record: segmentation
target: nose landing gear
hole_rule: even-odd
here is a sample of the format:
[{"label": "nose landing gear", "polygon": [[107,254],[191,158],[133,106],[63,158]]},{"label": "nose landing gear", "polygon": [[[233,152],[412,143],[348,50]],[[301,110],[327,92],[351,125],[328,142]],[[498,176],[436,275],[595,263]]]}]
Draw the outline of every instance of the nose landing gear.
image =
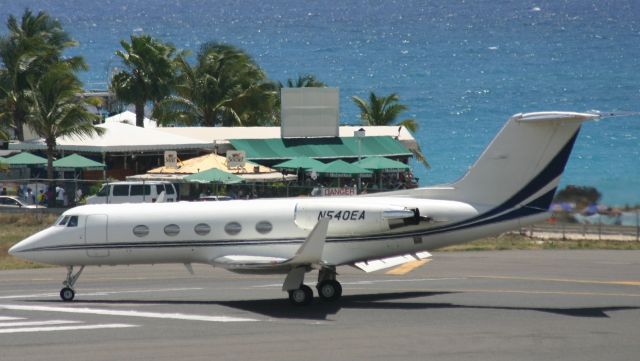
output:
[{"label": "nose landing gear", "polygon": [[75,292],[73,288],[75,284],[85,267],[86,266],[81,266],[77,273],[73,274],[73,266],[67,266],[67,276],[65,281],[63,281],[64,288],[61,289],[60,293],[60,297],[63,301],[68,302],[72,301],[75,296]]}]

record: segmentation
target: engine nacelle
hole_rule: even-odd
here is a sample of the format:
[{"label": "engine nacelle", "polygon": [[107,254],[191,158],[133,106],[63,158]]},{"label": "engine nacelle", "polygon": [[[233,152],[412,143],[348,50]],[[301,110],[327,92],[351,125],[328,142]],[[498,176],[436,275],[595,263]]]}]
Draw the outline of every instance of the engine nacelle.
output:
[{"label": "engine nacelle", "polygon": [[311,229],[317,224],[318,220],[325,217],[331,219],[328,226],[328,234],[335,235],[345,235],[375,233],[384,232],[390,230],[390,220],[403,219],[414,217],[415,212],[399,206],[355,203],[355,204],[322,202],[306,203],[301,202],[296,205],[294,220],[297,226],[304,229]]}]

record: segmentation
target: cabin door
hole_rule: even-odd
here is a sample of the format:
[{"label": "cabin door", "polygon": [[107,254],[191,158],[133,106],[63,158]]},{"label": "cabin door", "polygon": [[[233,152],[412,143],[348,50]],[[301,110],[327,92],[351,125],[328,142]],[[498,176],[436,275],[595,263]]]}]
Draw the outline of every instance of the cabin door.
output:
[{"label": "cabin door", "polygon": [[107,215],[89,215],[86,220],[85,233],[85,243],[87,247],[87,255],[91,257],[105,257],[109,256],[107,233],[107,223],[108,219]]}]

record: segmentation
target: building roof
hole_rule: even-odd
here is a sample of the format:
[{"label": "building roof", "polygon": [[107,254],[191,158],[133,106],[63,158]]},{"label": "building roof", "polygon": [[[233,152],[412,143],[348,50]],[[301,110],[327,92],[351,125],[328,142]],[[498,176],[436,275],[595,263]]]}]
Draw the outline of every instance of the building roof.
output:
[{"label": "building roof", "polygon": [[236,150],[244,150],[247,159],[256,161],[275,160],[284,160],[302,156],[318,159],[345,158],[355,158],[373,156],[412,156],[411,152],[397,140],[388,136],[367,136],[362,138],[348,137],[315,138],[261,139],[235,139],[229,140]]},{"label": "building roof", "polygon": [[[114,115],[105,119],[105,123],[123,123],[136,126],[136,113],[129,111],[124,111],[124,112]],[[145,128],[157,128],[157,122],[148,118],[144,117],[143,122]]]},{"label": "building roof", "polygon": [[[219,144],[225,144],[234,139],[258,139],[281,138],[281,129],[278,125],[273,127],[165,127],[157,128],[157,130],[168,133],[196,139],[206,142],[215,142]],[[367,136],[388,136],[396,138],[406,147],[411,150],[417,150],[417,143],[411,133],[404,126],[348,126],[344,125],[339,127],[339,137],[353,137],[355,130],[364,129]]]},{"label": "building roof", "polygon": [[[192,149],[213,149],[213,142],[205,142],[195,139],[159,131],[155,128],[143,128],[117,122],[97,125],[107,131],[102,136],[96,135],[87,137],[67,136],[57,138],[57,150],[93,153],[103,153],[145,151],[158,151]],[[43,138],[31,141],[10,144],[8,148],[16,150],[43,150],[47,148]]]}]

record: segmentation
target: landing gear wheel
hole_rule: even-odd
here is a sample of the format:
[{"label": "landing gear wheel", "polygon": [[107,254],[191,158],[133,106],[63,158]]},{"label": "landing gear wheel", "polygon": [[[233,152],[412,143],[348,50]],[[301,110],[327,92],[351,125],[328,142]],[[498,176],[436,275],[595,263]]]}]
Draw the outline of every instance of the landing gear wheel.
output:
[{"label": "landing gear wheel", "polygon": [[308,305],[312,302],[313,298],[313,292],[311,288],[305,285],[301,285],[300,289],[296,289],[289,291],[289,299],[292,304],[298,306],[303,306]]},{"label": "landing gear wheel", "polygon": [[68,302],[72,301],[74,298],[75,294],[74,290],[68,287],[64,287],[66,288],[62,288],[60,292],[60,296],[63,301]]},{"label": "landing gear wheel", "polygon": [[330,302],[338,300],[342,294],[342,286],[338,281],[334,280],[327,280],[320,282],[317,286],[318,293],[320,298],[324,301],[328,301]]}]

